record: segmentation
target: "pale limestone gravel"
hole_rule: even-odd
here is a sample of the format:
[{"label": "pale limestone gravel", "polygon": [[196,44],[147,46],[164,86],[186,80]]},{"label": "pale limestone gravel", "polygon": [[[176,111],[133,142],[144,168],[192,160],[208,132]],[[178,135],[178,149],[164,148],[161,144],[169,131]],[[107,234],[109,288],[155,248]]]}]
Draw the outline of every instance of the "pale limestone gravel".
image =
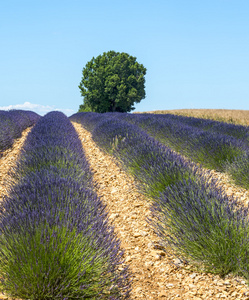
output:
[{"label": "pale limestone gravel", "polygon": [[28,128],[22,132],[22,136],[20,138],[16,139],[12,147],[4,151],[3,156],[0,160],[0,200],[1,202],[3,196],[6,195],[8,187],[9,176],[8,174],[10,170],[14,167],[18,157],[20,153],[20,151],[26,138],[28,134],[31,130],[31,127]]},{"label": "pale limestone gravel", "polygon": [[237,198],[242,205],[248,206],[249,204],[249,190],[240,187],[234,183],[232,178],[228,174],[219,172],[212,170],[211,172],[214,177],[218,179],[218,181],[219,185],[223,188],[228,196],[231,196]]},{"label": "pale limestone gravel", "polygon": [[[97,192],[102,198],[108,209],[110,218],[117,234],[121,241],[121,245],[125,251],[125,258],[133,274],[133,279],[131,299],[180,299],[184,300],[193,299],[249,299],[249,290],[243,278],[228,276],[224,279],[220,278],[211,274],[197,273],[192,270],[190,266],[183,266],[180,262],[173,254],[169,248],[166,253],[158,248],[159,241],[156,235],[146,222],[146,218],[150,216],[149,202],[137,191],[135,183],[132,177],[128,175],[121,169],[117,165],[115,158],[104,153],[99,149],[93,141],[90,133],[77,123],[73,124],[80,137],[85,153],[94,175],[94,180],[98,183]],[[232,188],[234,194],[241,195],[248,193],[230,184],[227,188]],[[219,178],[226,178],[226,175],[218,174]]]}]

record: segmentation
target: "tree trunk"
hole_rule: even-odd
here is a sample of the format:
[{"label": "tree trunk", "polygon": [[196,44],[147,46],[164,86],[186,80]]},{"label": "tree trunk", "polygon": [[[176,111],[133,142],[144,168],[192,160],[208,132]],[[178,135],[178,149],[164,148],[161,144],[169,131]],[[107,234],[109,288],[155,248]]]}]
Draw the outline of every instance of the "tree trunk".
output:
[{"label": "tree trunk", "polygon": [[115,112],[116,110],[116,104],[115,100],[112,104],[112,112]]}]

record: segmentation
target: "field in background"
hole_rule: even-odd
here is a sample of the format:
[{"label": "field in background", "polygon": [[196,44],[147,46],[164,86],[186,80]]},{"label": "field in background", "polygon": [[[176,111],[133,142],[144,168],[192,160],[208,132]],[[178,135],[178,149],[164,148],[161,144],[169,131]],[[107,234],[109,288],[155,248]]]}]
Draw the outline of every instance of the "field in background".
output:
[{"label": "field in background", "polygon": [[168,114],[166,113],[178,115],[190,116],[198,118],[212,119],[214,120],[227,122],[237,124],[249,126],[249,110],[238,110],[218,109],[179,109],[175,110],[163,110],[149,111],[144,113],[164,114]]}]

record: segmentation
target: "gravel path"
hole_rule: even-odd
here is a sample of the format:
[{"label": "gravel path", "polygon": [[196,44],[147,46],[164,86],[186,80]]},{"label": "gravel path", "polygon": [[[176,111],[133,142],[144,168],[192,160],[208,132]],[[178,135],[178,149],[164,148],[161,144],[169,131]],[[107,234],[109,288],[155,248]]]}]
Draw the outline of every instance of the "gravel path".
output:
[{"label": "gravel path", "polygon": [[8,181],[9,175],[8,177],[8,172],[14,167],[19,154],[25,140],[28,134],[31,130],[31,128],[30,127],[23,131],[23,132],[21,137],[15,140],[13,146],[5,151],[4,150],[3,156],[0,160],[0,203],[1,201],[3,196],[7,194]]},{"label": "gravel path", "polygon": [[[220,278],[211,274],[204,274],[192,272],[190,266],[182,266],[179,260],[173,256],[172,252],[168,248],[166,253],[158,248],[158,238],[146,222],[146,217],[150,216],[149,204],[143,196],[137,192],[134,180],[119,168],[116,164],[114,158],[103,153],[96,145],[91,138],[91,134],[80,125],[74,122],[73,124],[79,135],[86,155],[94,174],[94,178],[98,185],[98,193],[102,198],[107,207],[113,225],[125,251],[125,258],[133,274],[133,282],[131,299],[180,299],[184,300],[193,299],[249,299],[249,290],[242,278],[236,278],[229,276],[224,279]],[[233,194],[237,194],[233,186]],[[245,193],[239,189],[238,193]],[[219,174],[215,174],[218,176],[223,177]]]}]

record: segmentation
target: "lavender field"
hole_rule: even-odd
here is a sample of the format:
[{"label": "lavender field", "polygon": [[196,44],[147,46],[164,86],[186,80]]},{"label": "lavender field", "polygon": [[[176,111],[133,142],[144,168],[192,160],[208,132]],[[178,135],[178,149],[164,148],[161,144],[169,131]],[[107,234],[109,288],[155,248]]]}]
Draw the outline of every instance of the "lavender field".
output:
[{"label": "lavender field", "polygon": [[169,244],[183,260],[190,261],[194,264],[201,264],[204,269],[224,276],[229,273],[242,274],[248,279],[248,264],[247,260],[248,238],[248,207],[240,207],[236,198],[228,197],[207,172],[209,168],[230,172],[236,183],[248,188],[248,127],[239,126],[209,121],[190,119],[168,115],[134,115],[119,113],[113,114],[80,113],[73,115],[70,119],[81,124],[88,130],[92,132],[93,139],[102,150],[115,156],[125,170],[134,176],[138,183],[140,191],[151,200],[151,207],[154,217],[151,224],[159,235],[163,244]]},{"label": "lavender field", "polygon": [[224,276],[231,274],[242,276],[249,280],[249,265],[247,254],[249,246],[248,207],[240,205],[238,199],[228,195],[219,187],[210,170],[215,170],[229,174],[234,183],[248,189],[249,168],[248,157],[249,138],[248,127],[201,119],[167,115],[112,113],[99,114],[95,113],[77,113],[68,118],[63,113],[51,112],[43,117],[30,113],[29,119],[24,113],[20,113],[20,121],[15,124],[9,116],[10,112],[0,115],[1,125],[5,122],[8,126],[0,127],[2,151],[12,146],[7,140],[13,141],[18,135],[13,134],[18,127],[21,131],[29,126],[34,125],[26,140],[16,167],[12,171],[13,182],[8,194],[1,203],[0,226],[0,280],[1,290],[12,297],[24,299],[130,299],[131,275],[129,268],[123,264],[123,250],[113,228],[109,223],[105,206],[95,191],[93,176],[78,136],[71,122],[79,123],[92,134],[92,138],[102,151],[115,157],[122,169],[133,176],[137,183],[138,189],[149,201],[153,217],[147,220],[149,224],[159,236],[162,247],[170,246],[181,260],[207,272]]}]

